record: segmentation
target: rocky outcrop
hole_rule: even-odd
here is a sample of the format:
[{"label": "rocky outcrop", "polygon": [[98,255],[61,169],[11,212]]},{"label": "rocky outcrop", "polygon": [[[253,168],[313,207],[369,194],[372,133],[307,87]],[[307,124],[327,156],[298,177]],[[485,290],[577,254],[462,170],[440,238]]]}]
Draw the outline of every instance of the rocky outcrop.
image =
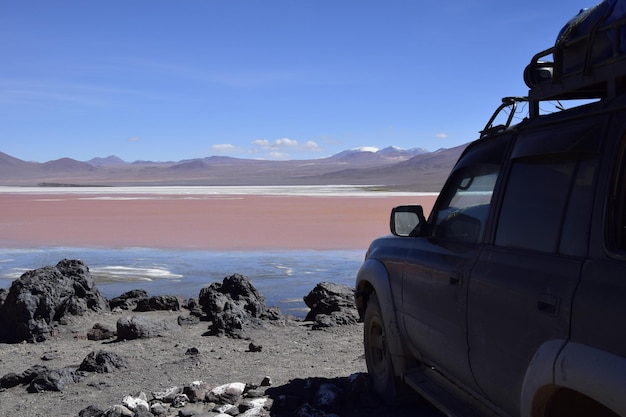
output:
[{"label": "rocky outcrop", "polygon": [[0,309],[2,305],[3,305],[6,298],[8,294],[8,290],[3,288],[0,288]]},{"label": "rocky outcrop", "polygon": [[359,318],[354,299],[354,289],[346,285],[342,285],[328,282],[323,282],[318,284],[307,296],[303,297],[304,302],[310,309],[304,321],[314,321],[313,329],[318,329],[340,325],[345,325],[356,324]]},{"label": "rocky outcrop", "polygon": [[153,296],[149,298],[145,298],[139,301],[136,306],[135,311],[141,312],[154,311],[179,311],[181,308],[181,303],[179,299],[175,296],[167,295],[159,295],[157,296]]},{"label": "rocky outcrop", "polygon": [[242,338],[244,324],[259,324],[259,319],[276,319],[280,317],[278,310],[266,307],[264,297],[250,282],[246,276],[235,274],[224,278],[222,283],[214,283],[204,288],[200,292],[198,301],[202,308],[207,320],[211,322],[208,330],[208,335],[223,335],[236,338]]},{"label": "rocky outcrop", "polygon": [[163,310],[168,311],[180,311],[182,304],[178,297],[169,295],[160,295],[149,297],[145,290],[135,289],[124,293],[108,301],[111,309],[132,310],[140,312],[155,311]]},{"label": "rocky outcrop", "polygon": [[82,362],[78,369],[79,371],[101,373],[109,373],[121,368],[128,368],[127,361],[115,352],[109,352],[101,350],[99,351],[94,351],[88,354]]},{"label": "rocky outcrop", "polygon": [[0,309],[0,340],[8,342],[31,341],[43,341],[51,335],[56,324],[65,320],[67,316],[76,315],[82,315],[89,311],[100,312],[109,310],[108,302],[100,293],[96,286],[87,266],[79,260],[62,260],[55,266],[49,266],[27,272],[13,282]]},{"label": "rocky outcrop", "polygon": [[135,289],[124,293],[117,297],[112,298],[109,303],[111,310],[117,309],[118,308],[124,310],[131,310],[135,308],[139,302],[148,299],[148,296],[146,291],[142,289]]},{"label": "rocky outcrop", "polygon": [[134,315],[120,318],[117,322],[117,340],[125,340],[144,339],[161,336],[171,332],[180,331],[180,325],[168,321],[155,319],[151,317]]},{"label": "rocky outcrop", "polygon": [[87,333],[87,340],[93,340],[98,341],[110,339],[116,336],[116,330],[106,325],[99,323],[95,323],[93,327]]},{"label": "rocky outcrop", "polygon": [[46,370],[36,375],[34,379],[30,383],[27,389],[28,392],[33,393],[40,393],[46,391],[62,391],[67,385],[76,383],[80,380],[80,376],[76,372],[76,368],[72,367],[67,367],[57,370]]},{"label": "rocky outcrop", "polygon": [[48,367],[41,365],[35,365],[30,367],[24,371],[18,374],[16,373],[10,373],[0,377],[0,387],[5,388],[12,388],[21,384],[24,385],[28,384],[39,375],[48,372]]},{"label": "rocky outcrop", "polygon": [[79,382],[81,378],[93,372],[98,373],[105,373],[112,372],[118,369],[127,367],[126,360],[113,352],[98,351],[92,352],[86,357],[78,368],[72,366],[68,366],[60,369],[48,369],[48,367],[41,365],[35,365],[18,374],[14,373],[10,373],[0,377],[0,388],[6,389],[15,387],[21,385],[26,386],[26,390],[31,393],[38,393],[46,391],[62,391],[67,385]]}]

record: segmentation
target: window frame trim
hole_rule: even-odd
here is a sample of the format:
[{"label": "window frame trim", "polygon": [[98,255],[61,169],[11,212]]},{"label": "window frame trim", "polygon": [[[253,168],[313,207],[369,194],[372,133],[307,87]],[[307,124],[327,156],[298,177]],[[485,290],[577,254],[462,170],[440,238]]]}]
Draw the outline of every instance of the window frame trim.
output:
[{"label": "window frame trim", "polygon": [[[617,229],[618,231],[619,227],[626,228],[626,129],[621,129],[619,134],[615,135],[621,138],[614,147],[616,156],[612,159],[608,173],[608,179],[607,194],[604,200],[605,205],[602,231],[602,236],[606,253],[613,257],[621,259],[626,259],[626,231],[624,232],[623,241],[619,242]],[[620,211],[624,211],[623,217],[620,222],[618,218]],[[621,208],[619,206],[620,191],[622,194]]]}]

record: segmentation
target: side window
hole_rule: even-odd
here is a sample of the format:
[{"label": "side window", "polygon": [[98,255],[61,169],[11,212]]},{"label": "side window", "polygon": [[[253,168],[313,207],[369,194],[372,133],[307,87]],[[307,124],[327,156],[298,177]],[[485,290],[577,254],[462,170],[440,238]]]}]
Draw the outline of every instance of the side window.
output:
[{"label": "side window", "polygon": [[591,215],[595,169],[595,158],[589,157],[581,158],[581,154],[562,154],[558,155],[526,157],[517,159],[513,163],[505,193],[497,226],[495,245],[526,249],[549,253],[558,253],[575,256],[583,256],[586,252]]},{"label": "side window", "polygon": [[437,208],[434,220],[433,237],[441,239],[459,242],[476,243],[482,238],[490,207],[491,199],[498,175],[499,165],[471,167],[457,171],[447,186],[444,201]]},{"label": "side window", "polygon": [[502,135],[474,142],[467,148],[459,160],[444,187],[429,219],[431,227],[431,238],[455,242],[476,243],[481,241],[485,232],[487,220],[489,215],[492,197],[503,161],[512,139],[511,135]]}]

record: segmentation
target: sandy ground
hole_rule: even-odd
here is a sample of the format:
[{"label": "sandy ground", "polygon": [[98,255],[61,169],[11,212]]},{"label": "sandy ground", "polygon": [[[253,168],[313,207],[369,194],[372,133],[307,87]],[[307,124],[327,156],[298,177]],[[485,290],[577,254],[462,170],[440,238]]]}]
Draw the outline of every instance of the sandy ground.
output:
[{"label": "sandy ground", "polygon": [[422,204],[426,212],[430,212],[435,196],[372,197],[266,196],[250,195],[204,196],[191,198],[180,196],[150,195],[116,197],[109,195],[9,194],[1,193],[0,198],[0,247],[65,246],[96,247],[140,247],[221,250],[308,249],[365,249],[374,238],[389,233],[389,216],[392,207],[403,204]]}]

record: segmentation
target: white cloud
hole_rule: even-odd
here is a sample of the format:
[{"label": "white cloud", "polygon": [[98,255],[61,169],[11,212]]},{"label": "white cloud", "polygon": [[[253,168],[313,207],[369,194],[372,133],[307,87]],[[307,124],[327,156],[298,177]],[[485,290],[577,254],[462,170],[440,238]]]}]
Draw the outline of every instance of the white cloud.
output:
[{"label": "white cloud", "polygon": [[252,155],[257,155],[258,157],[272,159],[287,159],[291,158],[293,154],[298,153],[304,154],[323,151],[319,144],[313,141],[307,141],[301,144],[297,140],[284,137],[275,140],[263,139],[257,139],[250,142],[250,146],[247,148],[238,147],[231,144],[216,144],[211,146],[212,152],[222,154],[231,153],[229,154],[242,153]]},{"label": "white cloud", "polygon": [[434,137],[440,139],[444,139],[448,138],[448,134],[444,133],[438,133],[434,135]]},{"label": "white cloud", "polygon": [[279,147],[294,147],[298,146],[298,141],[287,138],[282,138],[274,141],[274,146]]},{"label": "white cloud", "polygon": [[230,144],[214,144],[216,145],[212,145],[211,148],[213,151],[220,152],[225,152],[232,151],[236,150],[236,147],[234,145]]},{"label": "white cloud", "polygon": [[322,150],[321,148],[316,142],[312,141],[307,141],[303,146],[302,144],[302,148],[304,151],[313,152],[318,152]]},{"label": "white cloud", "polygon": [[128,141],[131,142],[137,142],[141,140],[139,137],[133,136],[135,137],[132,137],[128,138]]}]

